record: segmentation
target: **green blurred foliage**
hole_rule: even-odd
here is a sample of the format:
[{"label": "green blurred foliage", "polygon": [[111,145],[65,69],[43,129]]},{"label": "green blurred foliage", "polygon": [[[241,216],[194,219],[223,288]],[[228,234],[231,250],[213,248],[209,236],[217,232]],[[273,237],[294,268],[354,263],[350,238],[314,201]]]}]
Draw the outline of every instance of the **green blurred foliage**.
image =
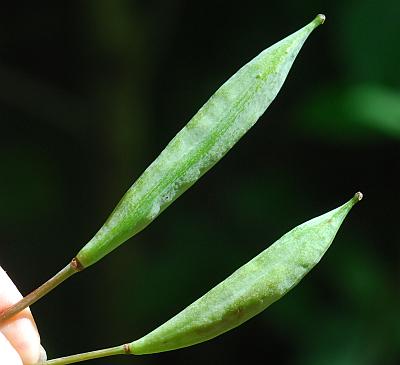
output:
[{"label": "green blurred foliage", "polygon": [[0,264],[10,273],[25,294],[60,269],[98,229],[126,189],[224,80],[262,49],[302,26],[319,12],[327,13],[327,22],[312,35],[299,56],[280,95],[253,130],[210,172],[157,219],[151,226],[95,266],[73,278],[33,307],[45,347],[51,357],[109,346],[136,339],[177,313],[292,227],[344,202],[357,190],[362,190],[366,199],[353,210],[324,259],[296,289],[259,316],[226,335],[192,348],[152,356],[92,361],[96,364],[112,363],[237,364],[258,361],[284,364],[391,365],[400,363],[400,235],[398,230],[400,135],[400,49],[398,45],[400,3],[394,0],[374,1],[337,1],[329,5],[310,0],[303,2],[249,2],[238,5],[214,2],[100,0],[83,2],[10,3],[2,9],[0,25],[0,167]]},{"label": "green blurred foliage", "polygon": [[382,87],[378,84],[372,85],[356,85],[349,88],[345,86],[340,87],[326,88],[322,90],[313,98],[300,107],[304,109],[303,120],[298,126],[311,134],[317,134],[322,138],[327,138],[335,140],[342,140],[350,143],[367,140],[369,141],[383,138],[400,138],[400,92]]}]

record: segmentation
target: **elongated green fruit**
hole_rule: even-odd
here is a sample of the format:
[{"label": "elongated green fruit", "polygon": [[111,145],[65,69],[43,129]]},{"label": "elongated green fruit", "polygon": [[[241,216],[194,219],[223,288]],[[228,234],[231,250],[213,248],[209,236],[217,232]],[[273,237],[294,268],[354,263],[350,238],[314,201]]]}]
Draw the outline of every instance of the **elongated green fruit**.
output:
[{"label": "elongated green fruit", "polygon": [[167,322],[142,338],[129,344],[130,352],[134,354],[145,354],[166,351],[189,346],[211,339],[241,324],[262,311],[289,291],[318,263],[332,242],[341,224],[353,205],[362,198],[362,193],[357,193],[350,201],[336,209],[302,224],[296,227],[282,237],[272,245],[203,296]]},{"label": "elongated green fruit", "polygon": [[203,296],[167,322],[145,336],[133,342],[114,347],[50,360],[43,364],[50,365],[63,365],[106,356],[129,354],[139,355],[167,351],[181,348],[204,342],[236,327],[257,314],[279,299],[294,287],[320,260],[331,244],[344,219],[355,204],[362,199],[362,193],[356,193],[352,199],[343,205],[327,213],[306,222],[294,228],[265,250]]},{"label": "elongated green fruit", "polygon": [[298,31],[267,49],[243,67],[224,84],[217,91],[189,122],[171,141],[158,157],[137,180],[124,196],[103,226],[94,237],[78,254],[76,258],[84,268],[91,265],[151,223],[157,216],[226,154],[231,148],[255,123],[276,96],[284,81],[294,60],[307,37],[326,18],[319,14],[313,21]]},{"label": "elongated green fruit", "polygon": [[294,60],[306,39],[313,29],[324,22],[326,16],[318,15],[313,21],[298,31],[265,50],[243,67],[224,84],[217,91],[180,132],[172,140],[152,164],[146,170],[126,193],[102,227],[69,264],[48,281],[0,314],[0,324],[43,297],[65,280],[76,273],[93,264],[151,223],[158,215],[226,154],[233,145],[250,129],[276,96],[282,85]]}]

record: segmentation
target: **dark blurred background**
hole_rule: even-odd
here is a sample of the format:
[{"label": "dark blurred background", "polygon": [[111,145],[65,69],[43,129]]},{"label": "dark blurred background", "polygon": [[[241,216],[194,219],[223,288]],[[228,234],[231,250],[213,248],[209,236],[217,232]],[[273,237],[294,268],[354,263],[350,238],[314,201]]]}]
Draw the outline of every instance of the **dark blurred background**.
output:
[{"label": "dark blurred background", "polygon": [[90,239],[131,184],[217,88],[242,65],[269,45],[307,24],[319,11],[327,14],[327,22],[309,37],[276,101],[255,126],[223,160],[145,230],[90,269],[74,277],[32,307],[50,358],[115,345],[136,339],[167,320],[296,225],[340,205],[360,189],[366,198],[352,211],[324,259],[296,289],[254,319],[215,340],[183,350],[142,357],[119,357],[94,361],[90,364],[245,364],[257,358],[262,363],[329,365],[400,364],[400,252],[398,175],[400,152],[400,3],[396,0],[338,0],[326,6],[314,0],[277,2],[159,1],[93,1],[11,2],[2,6],[0,21],[0,264],[9,272],[23,293],[28,293],[68,263],[84,243]]}]

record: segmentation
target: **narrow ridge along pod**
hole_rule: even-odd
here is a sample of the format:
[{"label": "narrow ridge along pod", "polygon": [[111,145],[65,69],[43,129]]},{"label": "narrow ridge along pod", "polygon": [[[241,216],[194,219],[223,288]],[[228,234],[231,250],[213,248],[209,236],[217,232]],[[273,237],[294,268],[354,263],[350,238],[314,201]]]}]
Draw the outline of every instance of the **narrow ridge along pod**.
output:
[{"label": "narrow ridge along pod", "polygon": [[244,134],[252,127],[277,95],[297,55],[308,36],[326,18],[319,14],[313,21],[301,29],[265,50],[243,67],[219,88],[189,122],[170,142],[157,158],[138,179],[126,193],[105,223],[92,240],[83,247],[76,257],[82,267],[90,266],[152,222],[156,217],[223,157]]},{"label": "narrow ridge along pod", "polygon": [[294,228],[203,296],[165,323],[140,339],[127,344],[107,349],[50,360],[44,364],[50,365],[65,364],[86,360],[94,358],[119,354],[129,354],[140,355],[173,350],[197,344],[211,339],[240,325],[265,309],[292,289],[320,260],[330,246],[338,231],[343,221],[353,206],[362,199],[362,193],[356,193],[352,199],[343,205],[320,216],[310,220]]},{"label": "narrow ridge along pod", "polygon": [[42,297],[70,276],[93,264],[151,223],[157,216],[224,156],[243,135],[251,128],[277,95],[297,55],[308,36],[316,27],[324,22],[326,16],[318,15],[314,20],[304,27],[265,50],[244,66],[218,89],[182,130],[175,136],[157,158],[145,171],[125,194],[104,224],[91,240],[85,245],[67,266],[47,282],[16,304],[0,315],[0,323],[4,321]]},{"label": "narrow ridge along pod", "polygon": [[320,260],[331,244],[337,232],[346,216],[355,203],[362,199],[362,193],[356,193],[350,201],[339,207],[325,214],[308,221],[294,228],[268,248],[239,269],[226,279],[203,296],[167,322],[139,340],[133,342],[129,345],[132,354],[143,354],[161,352],[189,346],[211,339],[241,324],[262,311],[279,299],[294,287]]}]

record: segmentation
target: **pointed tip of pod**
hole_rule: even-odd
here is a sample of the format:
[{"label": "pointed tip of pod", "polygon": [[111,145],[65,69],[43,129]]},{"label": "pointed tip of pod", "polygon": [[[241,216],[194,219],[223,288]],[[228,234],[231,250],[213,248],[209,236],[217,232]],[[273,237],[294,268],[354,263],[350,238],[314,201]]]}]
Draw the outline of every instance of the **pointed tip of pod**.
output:
[{"label": "pointed tip of pod", "polygon": [[353,200],[356,202],[361,201],[363,198],[363,194],[360,192],[356,192],[353,198]]},{"label": "pointed tip of pod", "polygon": [[324,24],[326,17],[324,14],[318,14],[313,20],[312,22],[307,25],[310,27],[312,28],[310,29],[314,29],[318,27],[319,25]]},{"label": "pointed tip of pod", "polygon": [[324,24],[325,20],[326,20],[326,16],[323,14],[319,14],[315,17],[314,22],[318,25]]},{"label": "pointed tip of pod", "polygon": [[323,14],[318,14],[314,19],[312,22],[312,25],[313,23],[314,27],[316,27],[324,23],[326,19],[326,16]]},{"label": "pointed tip of pod", "polygon": [[350,201],[349,203],[351,203],[351,207],[355,205],[357,203],[363,199],[363,194],[360,192],[356,192],[358,193],[355,193],[353,197]]}]

